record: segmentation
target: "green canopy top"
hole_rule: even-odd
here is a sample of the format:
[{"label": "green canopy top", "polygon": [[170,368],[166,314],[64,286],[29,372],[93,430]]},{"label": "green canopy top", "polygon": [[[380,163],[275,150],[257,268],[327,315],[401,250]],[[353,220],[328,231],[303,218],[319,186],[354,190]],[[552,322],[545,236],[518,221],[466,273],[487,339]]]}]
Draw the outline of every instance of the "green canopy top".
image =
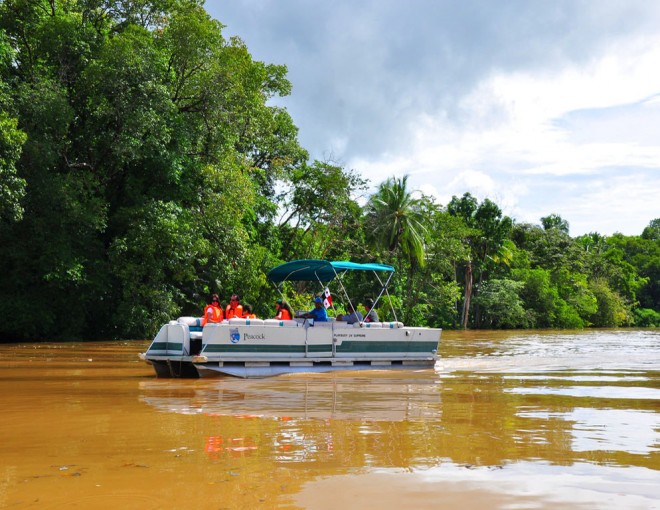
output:
[{"label": "green canopy top", "polygon": [[328,282],[333,280],[340,273],[346,271],[377,271],[394,272],[394,268],[389,265],[370,263],[358,263],[347,261],[329,261],[323,260],[309,259],[307,260],[297,260],[285,263],[275,267],[267,275],[271,282],[278,283],[289,280],[294,281],[315,281]]}]

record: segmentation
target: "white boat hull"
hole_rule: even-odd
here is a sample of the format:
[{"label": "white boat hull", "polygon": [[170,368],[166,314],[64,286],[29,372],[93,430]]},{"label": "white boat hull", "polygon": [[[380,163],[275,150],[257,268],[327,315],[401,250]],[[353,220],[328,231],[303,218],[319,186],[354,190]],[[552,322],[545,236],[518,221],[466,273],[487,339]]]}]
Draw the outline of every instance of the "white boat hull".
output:
[{"label": "white boat hull", "polygon": [[207,324],[201,332],[195,331],[194,320],[182,318],[164,325],[142,358],[153,365],[158,377],[205,377],[227,375],[249,378],[300,372],[325,372],[338,370],[393,369],[416,369],[432,367],[436,361],[441,329],[404,327],[402,323],[348,324],[334,321],[322,323],[299,319],[293,321],[232,319],[219,324]]}]

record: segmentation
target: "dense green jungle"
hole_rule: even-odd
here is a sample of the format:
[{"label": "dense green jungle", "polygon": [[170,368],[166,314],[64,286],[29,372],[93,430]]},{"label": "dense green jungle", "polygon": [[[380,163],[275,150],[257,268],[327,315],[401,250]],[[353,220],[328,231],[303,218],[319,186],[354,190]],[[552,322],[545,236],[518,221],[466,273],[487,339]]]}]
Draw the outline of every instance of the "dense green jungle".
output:
[{"label": "dense green jungle", "polygon": [[[443,205],[411,188],[405,175],[370,184],[356,171],[329,161],[312,160],[297,139],[298,131],[286,109],[272,105],[272,99],[292,93],[285,66],[255,61],[240,38],[224,38],[222,22],[212,19],[199,0],[1,0],[0,5],[0,207],[0,341],[150,338],[161,324],[180,315],[200,315],[211,293],[218,293],[224,302],[235,292],[262,317],[273,316],[277,291],[266,281],[265,272],[282,261],[304,258],[390,263],[398,269],[388,298],[402,321],[413,325],[452,328],[660,327],[660,218],[652,219],[638,236],[590,234],[571,238],[567,221],[554,211],[535,224],[517,223],[488,198],[481,201],[467,193]],[[380,286],[356,274],[345,282],[355,299],[378,295]],[[318,288],[288,287],[285,295],[296,309],[310,308],[310,297]],[[389,319],[387,302],[378,309],[384,319]]]}]

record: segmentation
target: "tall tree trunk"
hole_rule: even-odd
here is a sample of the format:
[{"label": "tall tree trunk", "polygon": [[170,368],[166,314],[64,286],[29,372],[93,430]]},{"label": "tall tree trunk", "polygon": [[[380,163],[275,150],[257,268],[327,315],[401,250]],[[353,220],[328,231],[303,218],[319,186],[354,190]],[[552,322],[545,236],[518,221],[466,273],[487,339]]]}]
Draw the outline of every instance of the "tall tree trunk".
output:
[{"label": "tall tree trunk", "polygon": [[467,329],[472,291],[473,276],[472,275],[472,262],[468,261],[466,268],[465,277],[465,291],[462,314],[461,319],[461,324],[463,329]]},{"label": "tall tree trunk", "polygon": [[[473,315],[474,319],[473,321],[473,325],[475,329],[479,329],[482,327],[481,320],[481,309],[478,303],[474,305]],[[484,270],[483,269],[479,272],[479,276],[477,286],[477,292],[481,288],[484,277]]]}]

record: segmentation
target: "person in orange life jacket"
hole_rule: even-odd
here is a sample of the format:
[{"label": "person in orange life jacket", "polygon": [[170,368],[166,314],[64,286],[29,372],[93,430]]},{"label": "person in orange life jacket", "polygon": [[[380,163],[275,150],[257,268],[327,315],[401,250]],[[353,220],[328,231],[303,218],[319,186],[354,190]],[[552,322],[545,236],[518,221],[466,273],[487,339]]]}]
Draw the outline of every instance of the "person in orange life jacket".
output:
[{"label": "person in orange life jacket", "polygon": [[276,315],[274,318],[278,320],[292,320],[293,313],[289,304],[285,301],[281,299],[277,299],[275,306],[276,310]]},{"label": "person in orange life jacket", "polygon": [[243,311],[242,318],[249,319],[255,319],[257,318],[255,314],[252,311],[251,305],[247,304],[246,304],[244,305],[243,306]]},{"label": "person in orange life jacket", "polygon": [[234,294],[230,297],[230,302],[227,306],[225,312],[225,318],[229,319],[234,318],[243,318],[243,307],[239,303],[239,299],[238,295]]},{"label": "person in orange life jacket", "polygon": [[211,299],[211,303],[206,306],[204,310],[204,315],[201,322],[203,326],[209,323],[217,323],[222,322],[223,318],[223,313],[222,308],[220,304],[218,294],[213,294]]}]

